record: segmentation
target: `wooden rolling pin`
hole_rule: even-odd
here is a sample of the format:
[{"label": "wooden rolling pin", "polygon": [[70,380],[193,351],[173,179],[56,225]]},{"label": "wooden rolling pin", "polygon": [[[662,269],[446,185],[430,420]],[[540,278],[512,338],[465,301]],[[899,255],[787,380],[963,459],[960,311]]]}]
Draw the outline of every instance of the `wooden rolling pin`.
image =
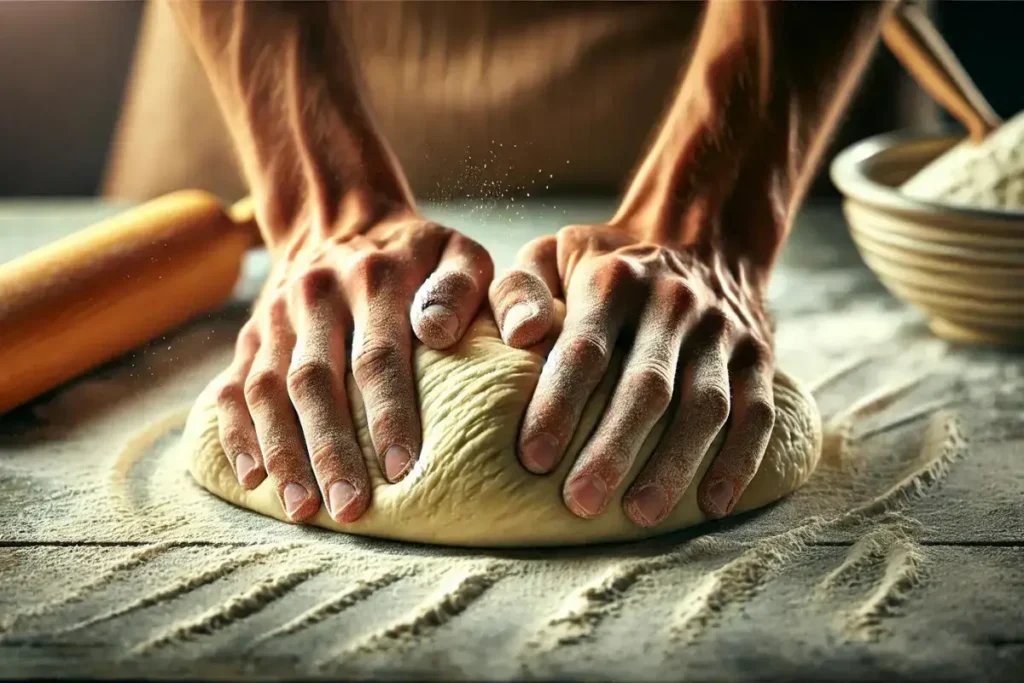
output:
[{"label": "wooden rolling pin", "polygon": [[212,310],[228,299],[239,277],[245,252],[259,239],[250,209],[241,203],[227,212],[216,197],[200,191],[181,191],[156,199],[0,266],[0,414],[31,399],[178,326],[198,314]]}]

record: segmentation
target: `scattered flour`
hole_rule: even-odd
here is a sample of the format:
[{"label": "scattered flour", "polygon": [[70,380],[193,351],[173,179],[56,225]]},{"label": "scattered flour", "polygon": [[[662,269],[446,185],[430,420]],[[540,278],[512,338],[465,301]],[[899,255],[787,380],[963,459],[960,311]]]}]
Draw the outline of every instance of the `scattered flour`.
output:
[{"label": "scattered flour", "polygon": [[[733,679],[777,672],[767,662],[832,662],[881,661],[885,653],[912,652],[907,667],[930,657],[951,678],[992,677],[998,654],[948,628],[979,612],[1004,655],[1014,647],[1013,574],[1005,563],[973,561],[972,550],[929,543],[948,534],[950,508],[955,509],[968,539],[977,537],[979,513],[989,514],[981,530],[997,540],[1008,538],[1014,518],[994,514],[1016,508],[1014,483],[1024,371],[1004,355],[952,350],[925,334],[918,315],[902,307],[878,305],[878,290],[862,286],[863,272],[833,268],[829,272],[789,271],[778,343],[782,359],[797,359],[803,375],[820,377],[814,392],[845,454],[826,459],[806,487],[777,505],[733,523],[643,543],[562,550],[471,551],[382,542],[284,524],[228,506],[191,483],[175,453],[180,438],[173,408],[191,400],[228,361],[244,309],[174,334],[175,362],[154,345],[110,366],[90,382],[69,385],[36,416],[12,416],[0,431],[0,494],[8,503],[0,522],[0,622],[4,672],[23,678],[35,661],[74,675],[228,678],[305,677],[477,679]],[[935,410],[937,397],[959,396],[978,445],[969,448],[955,414]],[[986,501],[968,499],[971,476],[997,474],[985,485]],[[758,643],[759,651],[724,650],[732,642]]]}]

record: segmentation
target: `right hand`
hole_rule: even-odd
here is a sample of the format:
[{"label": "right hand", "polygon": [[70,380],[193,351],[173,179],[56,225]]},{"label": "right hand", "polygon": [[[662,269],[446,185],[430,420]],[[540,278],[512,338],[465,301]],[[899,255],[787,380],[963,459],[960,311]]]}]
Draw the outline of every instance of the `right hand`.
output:
[{"label": "right hand", "polygon": [[239,333],[233,363],[221,376],[217,399],[220,442],[240,483],[250,491],[269,476],[289,518],[299,523],[316,514],[322,497],[332,518],[341,523],[357,520],[371,503],[370,480],[353,426],[346,389],[346,359],[351,352],[351,369],[364,401],[370,434],[379,466],[388,482],[398,481],[413,467],[421,447],[421,431],[411,360],[413,331],[425,345],[441,350],[456,343],[467,330],[486,295],[494,271],[490,256],[479,244],[450,229],[425,220],[409,211],[400,211],[354,234],[323,235],[309,229],[292,235],[289,243],[274,251],[280,254],[252,316]]}]

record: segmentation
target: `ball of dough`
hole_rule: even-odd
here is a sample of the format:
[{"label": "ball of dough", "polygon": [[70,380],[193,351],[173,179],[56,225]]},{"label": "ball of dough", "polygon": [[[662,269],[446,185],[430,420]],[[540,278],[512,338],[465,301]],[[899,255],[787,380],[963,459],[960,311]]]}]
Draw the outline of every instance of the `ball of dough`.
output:
[{"label": "ball of dough", "polygon": [[[462,546],[518,546],[575,545],[643,538],[698,524],[706,520],[696,501],[696,486],[722,443],[725,429],[710,447],[691,485],[673,511],[655,528],[641,528],[630,521],[622,510],[622,497],[627,487],[621,486],[603,514],[589,521],[575,516],[564,506],[561,489],[572,463],[597,424],[618,377],[621,359],[617,356],[586,407],[566,457],[555,472],[545,476],[531,474],[521,466],[516,456],[517,430],[542,368],[544,349],[518,350],[504,345],[490,316],[481,316],[455,348],[440,352],[418,344],[413,358],[424,437],[421,454],[413,470],[399,483],[389,485],[383,478],[372,449],[360,394],[351,376],[347,381],[352,413],[373,485],[371,508],[357,522],[342,525],[334,521],[323,506],[310,523],[332,530],[405,541]],[[736,513],[763,506],[792,492],[806,481],[818,461],[821,445],[820,417],[812,397],[781,371],[773,381],[777,418],[767,451],[758,472],[736,506]],[[213,385],[201,394],[188,418],[181,446],[191,474],[200,485],[228,502],[287,522],[287,518],[269,479],[250,492],[238,484],[219,442]],[[646,441],[625,482],[631,482],[656,446],[668,419],[664,416]]]}]

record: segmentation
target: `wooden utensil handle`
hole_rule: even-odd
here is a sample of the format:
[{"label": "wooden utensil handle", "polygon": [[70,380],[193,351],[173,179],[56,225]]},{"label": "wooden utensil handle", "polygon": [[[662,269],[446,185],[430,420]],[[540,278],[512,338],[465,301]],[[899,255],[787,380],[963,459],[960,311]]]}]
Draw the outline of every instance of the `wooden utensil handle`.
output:
[{"label": "wooden utensil handle", "polygon": [[1000,125],[1001,121],[960,63],[953,52],[925,14],[919,8],[905,4],[896,10],[883,27],[882,36],[886,45],[929,95],[965,126],[972,140],[978,143]]},{"label": "wooden utensil handle", "polygon": [[0,266],[0,414],[179,325],[198,314],[214,308],[228,299],[240,274],[244,255],[256,239],[253,223],[232,221],[217,198],[203,192],[181,191],[156,199]]}]

